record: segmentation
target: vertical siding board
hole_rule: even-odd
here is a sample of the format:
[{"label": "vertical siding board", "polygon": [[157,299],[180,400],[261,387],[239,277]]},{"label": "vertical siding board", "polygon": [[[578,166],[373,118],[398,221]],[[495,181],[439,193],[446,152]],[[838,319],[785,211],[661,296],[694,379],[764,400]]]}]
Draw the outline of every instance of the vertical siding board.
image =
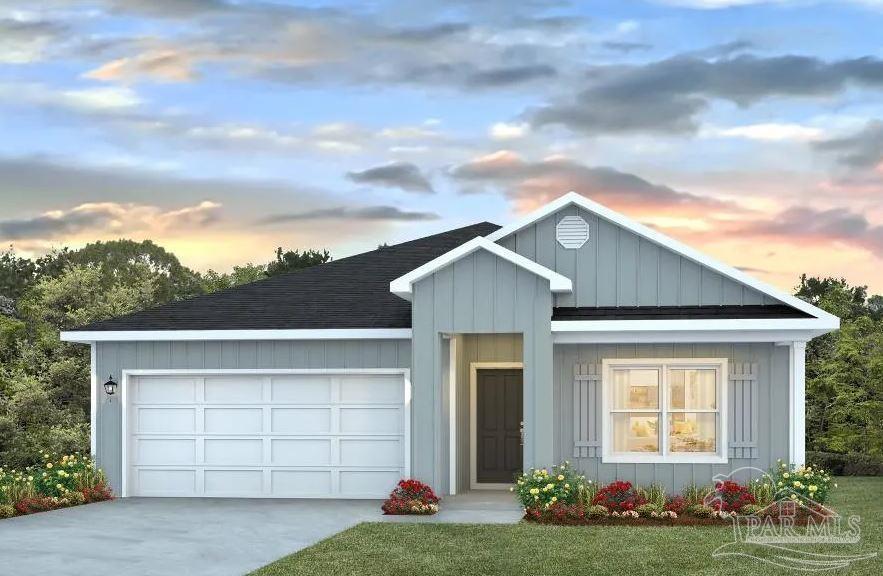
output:
[{"label": "vertical siding board", "polygon": [[658,290],[659,306],[674,306],[679,304],[680,282],[680,257],[673,253],[667,250],[660,250],[659,257],[659,271]]},{"label": "vertical siding board", "polygon": [[642,306],[655,306],[659,304],[658,288],[659,266],[659,248],[653,243],[642,239],[639,244],[638,284],[637,287],[637,305]]},{"label": "vertical siding board", "polygon": [[679,298],[679,305],[685,306],[696,305],[700,304],[700,267],[695,263],[685,258],[680,258],[680,268],[681,286]]},{"label": "vertical siding board", "polygon": [[727,278],[723,278],[723,291],[722,289],[723,297],[722,305],[742,305],[743,286],[731,279]]},{"label": "vertical siding board", "polygon": [[516,241],[517,253],[522,255],[532,260],[536,261],[537,248],[536,235],[536,228],[533,224],[516,233],[517,243]]},{"label": "vertical siding board", "polygon": [[453,325],[453,314],[455,297],[454,294],[454,268],[450,265],[436,272],[433,276],[435,285],[434,290],[435,297],[434,299],[436,328],[443,332],[451,332]]},{"label": "vertical siding board", "polygon": [[536,262],[552,270],[556,270],[556,248],[557,242],[555,238],[556,214],[538,221],[535,226],[536,230]]},{"label": "vertical siding board", "polygon": [[618,288],[617,303],[621,306],[635,306],[638,302],[638,293],[637,295],[639,264],[639,240],[637,236],[630,232],[620,228],[619,233],[618,274]]},{"label": "vertical siding board", "polygon": [[597,241],[598,246],[597,257],[597,306],[617,306],[617,267],[618,233],[617,228],[605,220],[599,218]]},{"label": "vertical siding board", "polygon": [[598,218],[584,211],[582,215],[589,227],[589,241],[577,250],[576,265],[573,288],[576,296],[576,306],[595,306],[597,302],[597,272]]},{"label": "vertical siding board", "polygon": [[722,304],[722,292],[723,288],[722,284],[723,280],[719,274],[703,266],[701,269],[701,289],[700,301],[702,305],[718,305]]},{"label": "vertical siding board", "polygon": [[461,259],[454,263],[453,268],[453,272],[457,288],[457,293],[453,303],[454,307],[454,323],[465,332],[470,332],[474,330],[474,259],[471,255]]},{"label": "vertical siding board", "polygon": [[482,250],[474,254],[475,261],[474,292],[474,298],[475,304],[473,312],[474,320],[474,328],[476,332],[482,332],[486,333],[494,331],[493,320],[494,300],[496,279],[495,277],[497,256]]},{"label": "vertical siding board", "polygon": [[[554,258],[555,266],[554,270],[559,273],[571,279],[576,279],[577,260],[579,249],[572,249],[564,248],[557,240],[557,229],[553,231],[554,235],[552,242],[555,253]],[[555,296],[557,306],[576,306],[576,293],[575,292],[564,294],[560,294]],[[573,206],[569,206],[556,214],[552,217],[556,225],[566,216],[582,216],[577,208]]]},{"label": "vertical siding board", "polygon": [[221,364],[221,342],[215,341],[207,341],[204,346],[205,354],[205,368],[216,369],[220,368]]},{"label": "vertical siding board", "polygon": [[515,318],[518,313],[515,303],[515,297],[516,285],[515,281],[516,269],[515,265],[502,259],[496,259],[496,276],[497,288],[494,300],[494,332],[511,332],[515,330]]}]

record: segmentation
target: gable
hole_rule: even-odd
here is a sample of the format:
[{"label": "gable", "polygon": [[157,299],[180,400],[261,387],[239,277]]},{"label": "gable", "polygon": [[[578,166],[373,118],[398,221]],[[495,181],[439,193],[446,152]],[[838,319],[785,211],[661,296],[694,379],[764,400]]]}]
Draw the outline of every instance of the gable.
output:
[{"label": "gable", "polygon": [[[782,291],[712,257],[574,192],[569,192],[521,219],[490,234],[488,240],[502,242],[516,250],[520,249],[534,258],[559,268],[584,284],[571,301],[616,302],[615,306],[630,306],[625,302],[678,302],[673,306],[686,306],[693,301],[710,308],[716,305],[749,306],[781,303],[806,313],[814,322],[814,327],[830,331],[839,327],[839,318],[795,296]],[[588,216],[596,225],[597,236],[594,251],[588,250],[581,256],[559,256],[560,249],[549,241],[550,226],[559,221],[559,213],[568,214],[568,210]],[[561,299],[570,305],[571,299]],[[656,287],[651,286],[655,277]]]},{"label": "gable", "polygon": [[[751,287],[727,277],[674,251],[572,203],[498,240],[501,245],[573,280],[573,293],[557,295],[556,306],[561,307],[747,305],[769,305],[781,302]],[[578,248],[564,248],[556,235],[559,223],[578,216],[588,224],[588,240]]]},{"label": "gable", "polygon": [[477,237],[440,256],[429,262],[390,282],[390,292],[405,299],[411,299],[414,284],[434,274],[443,269],[450,267],[475,253],[487,253],[506,262],[512,266],[548,281],[550,289],[553,293],[563,293],[572,291],[572,281],[567,277],[539,264],[534,260],[524,257],[493,242],[483,237]]}]

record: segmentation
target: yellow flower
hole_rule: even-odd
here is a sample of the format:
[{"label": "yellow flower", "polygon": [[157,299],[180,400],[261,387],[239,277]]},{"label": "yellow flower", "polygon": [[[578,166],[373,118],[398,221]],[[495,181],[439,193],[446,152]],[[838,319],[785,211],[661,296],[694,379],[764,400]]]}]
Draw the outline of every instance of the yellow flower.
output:
[{"label": "yellow flower", "polygon": [[792,500],[796,500],[797,499],[797,495],[793,494],[792,493],[790,497]]},{"label": "yellow flower", "polygon": [[790,475],[787,472],[783,474],[783,477],[787,479]]},{"label": "yellow flower", "polygon": [[530,489],[530,494],[531,494],[535,495],[539,493],[539,489],[537,488],[534,488]]},{"label": "yellow flower", "polygon": [[554,488],[554,484],[552,483],[550,483],[546,485],[546,489],[549,490],[553,489]]},{"label": "yellow flower", "polygon": [[564,476],[562,475],[558,475],[557,479],[558,481],[562,481],[564,480]]},{"label": "yellow flower", "polygon": [[813,492],[817,491],[818,487],[814,485],[810,485],[809,488],[810,491]]},{"label": "yellow flower", "polygon": [[554,495],[551,499],[552,502],[556,502],[557,501],[557,497],[554,497]]},{"label": "yellow flower", "polygon": [[565,483],[564,487],[565,489],[569,489],[570,487],[569,483]]}]

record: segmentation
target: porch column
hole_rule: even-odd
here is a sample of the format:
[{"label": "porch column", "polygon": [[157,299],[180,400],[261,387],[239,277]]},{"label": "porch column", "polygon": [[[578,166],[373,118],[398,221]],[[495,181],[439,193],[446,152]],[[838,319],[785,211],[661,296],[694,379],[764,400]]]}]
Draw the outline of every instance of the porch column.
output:
[{"label": "porch column", "polygon": [[805,361],[806,341],[794,341],[789,344],[789,452],[791,462],[797,465],[805,465]]}]

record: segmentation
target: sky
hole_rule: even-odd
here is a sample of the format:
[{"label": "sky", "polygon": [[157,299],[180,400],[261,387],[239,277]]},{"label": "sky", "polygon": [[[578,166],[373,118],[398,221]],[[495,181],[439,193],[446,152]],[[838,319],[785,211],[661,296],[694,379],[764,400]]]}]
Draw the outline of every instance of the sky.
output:
[{"label": "sky", "polygon": [[784,289],[793,289],[801,274],[836,276],[883,291],[883,0],[824,2],[807,0],[505,1],[501,0],[256,2],[215,0],[0,0],[0,245],[27,256],[114,238],[153,239],[194,269],[226,271],[237,263],[270,261],[276,248],[328,248],[335,258],[485,220],[502,224],[570,190],[576,191]]}]

